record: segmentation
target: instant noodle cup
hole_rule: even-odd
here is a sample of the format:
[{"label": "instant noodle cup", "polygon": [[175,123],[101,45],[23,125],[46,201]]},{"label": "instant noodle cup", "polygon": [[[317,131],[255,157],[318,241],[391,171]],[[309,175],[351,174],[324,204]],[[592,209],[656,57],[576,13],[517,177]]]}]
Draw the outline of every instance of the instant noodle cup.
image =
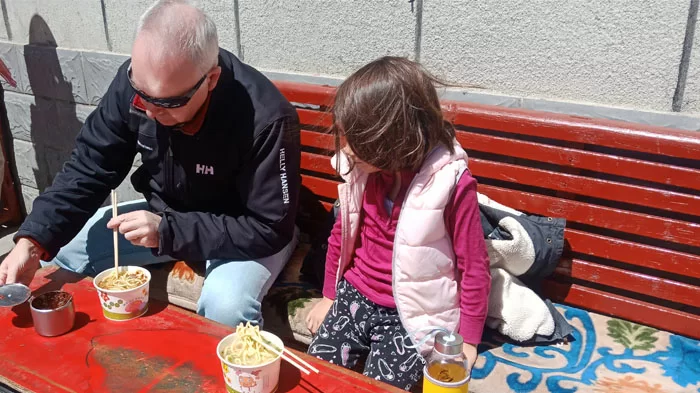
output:
[{"label": "instant noodle cup", "polygon": [[100,273],[93,279],[93,284],[97,290],[100,302],[102,306],[104,316],[108,319],[116,321],[125,321],[137,318],[145,314],[148,310],[149,288],[151,277],[150,272],[142,267],[130,266],[119,267],[119,275],[128,274],[133,274],[139,272],[145,276],[145,282],[133,288],[125,289],[109,289],[103,288],[103,280],[112,274],[115,268],[111,268]]},{"label": "instant noodle cup", "polygon": [[[271,393],[277,391],[280,373],[281,357],[277,355],[272,359],[260,364],[247,366],[235,364],[228,361],[223,355],[224,349],[230,346],[236,337],[236,332],[227,336],[220,341],[217,347],[217,354],[221,362],[224,378],[228,392],[265,393]],[[260,333],[267,342],[281,351],[284,349],[283,341],[273,334],[265,331],[260,331]]]}]

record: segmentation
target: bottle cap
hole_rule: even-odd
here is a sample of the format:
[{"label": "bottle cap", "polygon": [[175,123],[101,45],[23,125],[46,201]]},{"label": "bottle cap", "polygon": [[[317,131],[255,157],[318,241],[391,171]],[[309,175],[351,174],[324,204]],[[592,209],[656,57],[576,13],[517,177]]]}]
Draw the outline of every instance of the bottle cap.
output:
[{"label": "bottle cap", "polygon": [[444,332],[441,332],[436,335],[435,342],[435,350],[441,353],[448,355],[457,355],[462,353],[462,346],[464,342],[462,337],[456,333],[449,334]]},{"label": "bottle cap", "polygon": [[0,287],[0,307],[12,307],[23,303],[29,299],[31,295],[31,290],[26,286],[17,282],[12,284],[8,284]]}]

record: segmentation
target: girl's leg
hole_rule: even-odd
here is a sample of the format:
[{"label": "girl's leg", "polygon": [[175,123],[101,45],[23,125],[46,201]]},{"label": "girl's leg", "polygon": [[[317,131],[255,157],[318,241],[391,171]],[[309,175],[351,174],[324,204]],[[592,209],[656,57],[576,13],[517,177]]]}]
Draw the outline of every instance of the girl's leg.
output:
[{"label": "girl's leg", "polygon": [[409,390],[418,383],[423,374],[424,361],[416,349],[404,347],[411,342],[403,339],[407,334],[395,309],[378,306],[376,311],[370,318],[368,322],[370,328],[368,332],[371,342],[369,355],[365,365],[364,374],[402,389]]},{"label": "girl's leg", "polygon": [[362,301],[363,297],[353,287],[343,280],[339,284],[336,298],[332,306],[309,346],[308,353],[320,359],[348,368],[353,368],[361,356],[366,355],[369,350],[368,341],[361,336],[361,332],[372,310]]}]

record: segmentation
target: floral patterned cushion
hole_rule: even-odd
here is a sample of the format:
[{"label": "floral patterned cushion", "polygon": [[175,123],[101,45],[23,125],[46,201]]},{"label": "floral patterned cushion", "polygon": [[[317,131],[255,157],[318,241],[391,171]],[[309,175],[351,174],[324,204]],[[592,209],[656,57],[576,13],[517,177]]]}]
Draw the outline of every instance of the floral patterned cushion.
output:
[{"label": "floral patterned cushion", "polygon": [[[562,305],[556,305],[575,329],[571,342],[553,346],[523,347],[502,341],[498,335],[487,332],[480,348],[481,355],[474,368],[469,391],[475,393],[522,392],[590,393],[637,393],[700,392],[700,342],[656,329]],[[302,349],[311,341],[311,335],[304,322],[306,315],[321,296],[319,291],[300,280],[300,270],[304,256],[308,250],[308,244],[302,243],[295,252],[284,271],[263,301],[263,314],[266,329],[280,336],[286,345]],[[203,282],[204,264],[176,262],[150,268],[153,275],[151,294],[185,308],[195,310]]]},{"label": "floral patterned cushion", "polygon": [[557,346],[523,347],[503,342],[494,335],[487,334],[486,340],[480,347],[481,354],[473,370],[470,392],[482,393],[503,392],[545,392],[566,393],[581,392],[604,393],[639,393],[700,392],[700,342],[656,329],[562,305],[556,305],[575,329],[572,341]]}]

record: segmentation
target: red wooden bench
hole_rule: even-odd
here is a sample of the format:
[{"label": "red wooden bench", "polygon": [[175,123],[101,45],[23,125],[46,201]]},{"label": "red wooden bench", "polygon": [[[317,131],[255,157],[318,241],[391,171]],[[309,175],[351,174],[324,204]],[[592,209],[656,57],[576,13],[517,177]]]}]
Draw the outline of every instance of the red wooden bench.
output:
[{"label": "red wooden bench", "polygon": [[[524,212],[567,219],[565,255],[555,273],[545,285],[547,294],[556,301],[695,338],[700,338],[700,132],[694,132],[525,110],[455,102],[444,102],[444,110],[458,130],[458,139],[470,156],[470,169],[478,180],[480,192],[501,203]],[[338,181],[328,159],[334,141],[325,131],[332,122],[328,112],[335,89],[331,87],[284,82],[275,82],[287,98],[297,106],[301,122],[303,184],[314,192],[328,209],[336,198]]]}]

